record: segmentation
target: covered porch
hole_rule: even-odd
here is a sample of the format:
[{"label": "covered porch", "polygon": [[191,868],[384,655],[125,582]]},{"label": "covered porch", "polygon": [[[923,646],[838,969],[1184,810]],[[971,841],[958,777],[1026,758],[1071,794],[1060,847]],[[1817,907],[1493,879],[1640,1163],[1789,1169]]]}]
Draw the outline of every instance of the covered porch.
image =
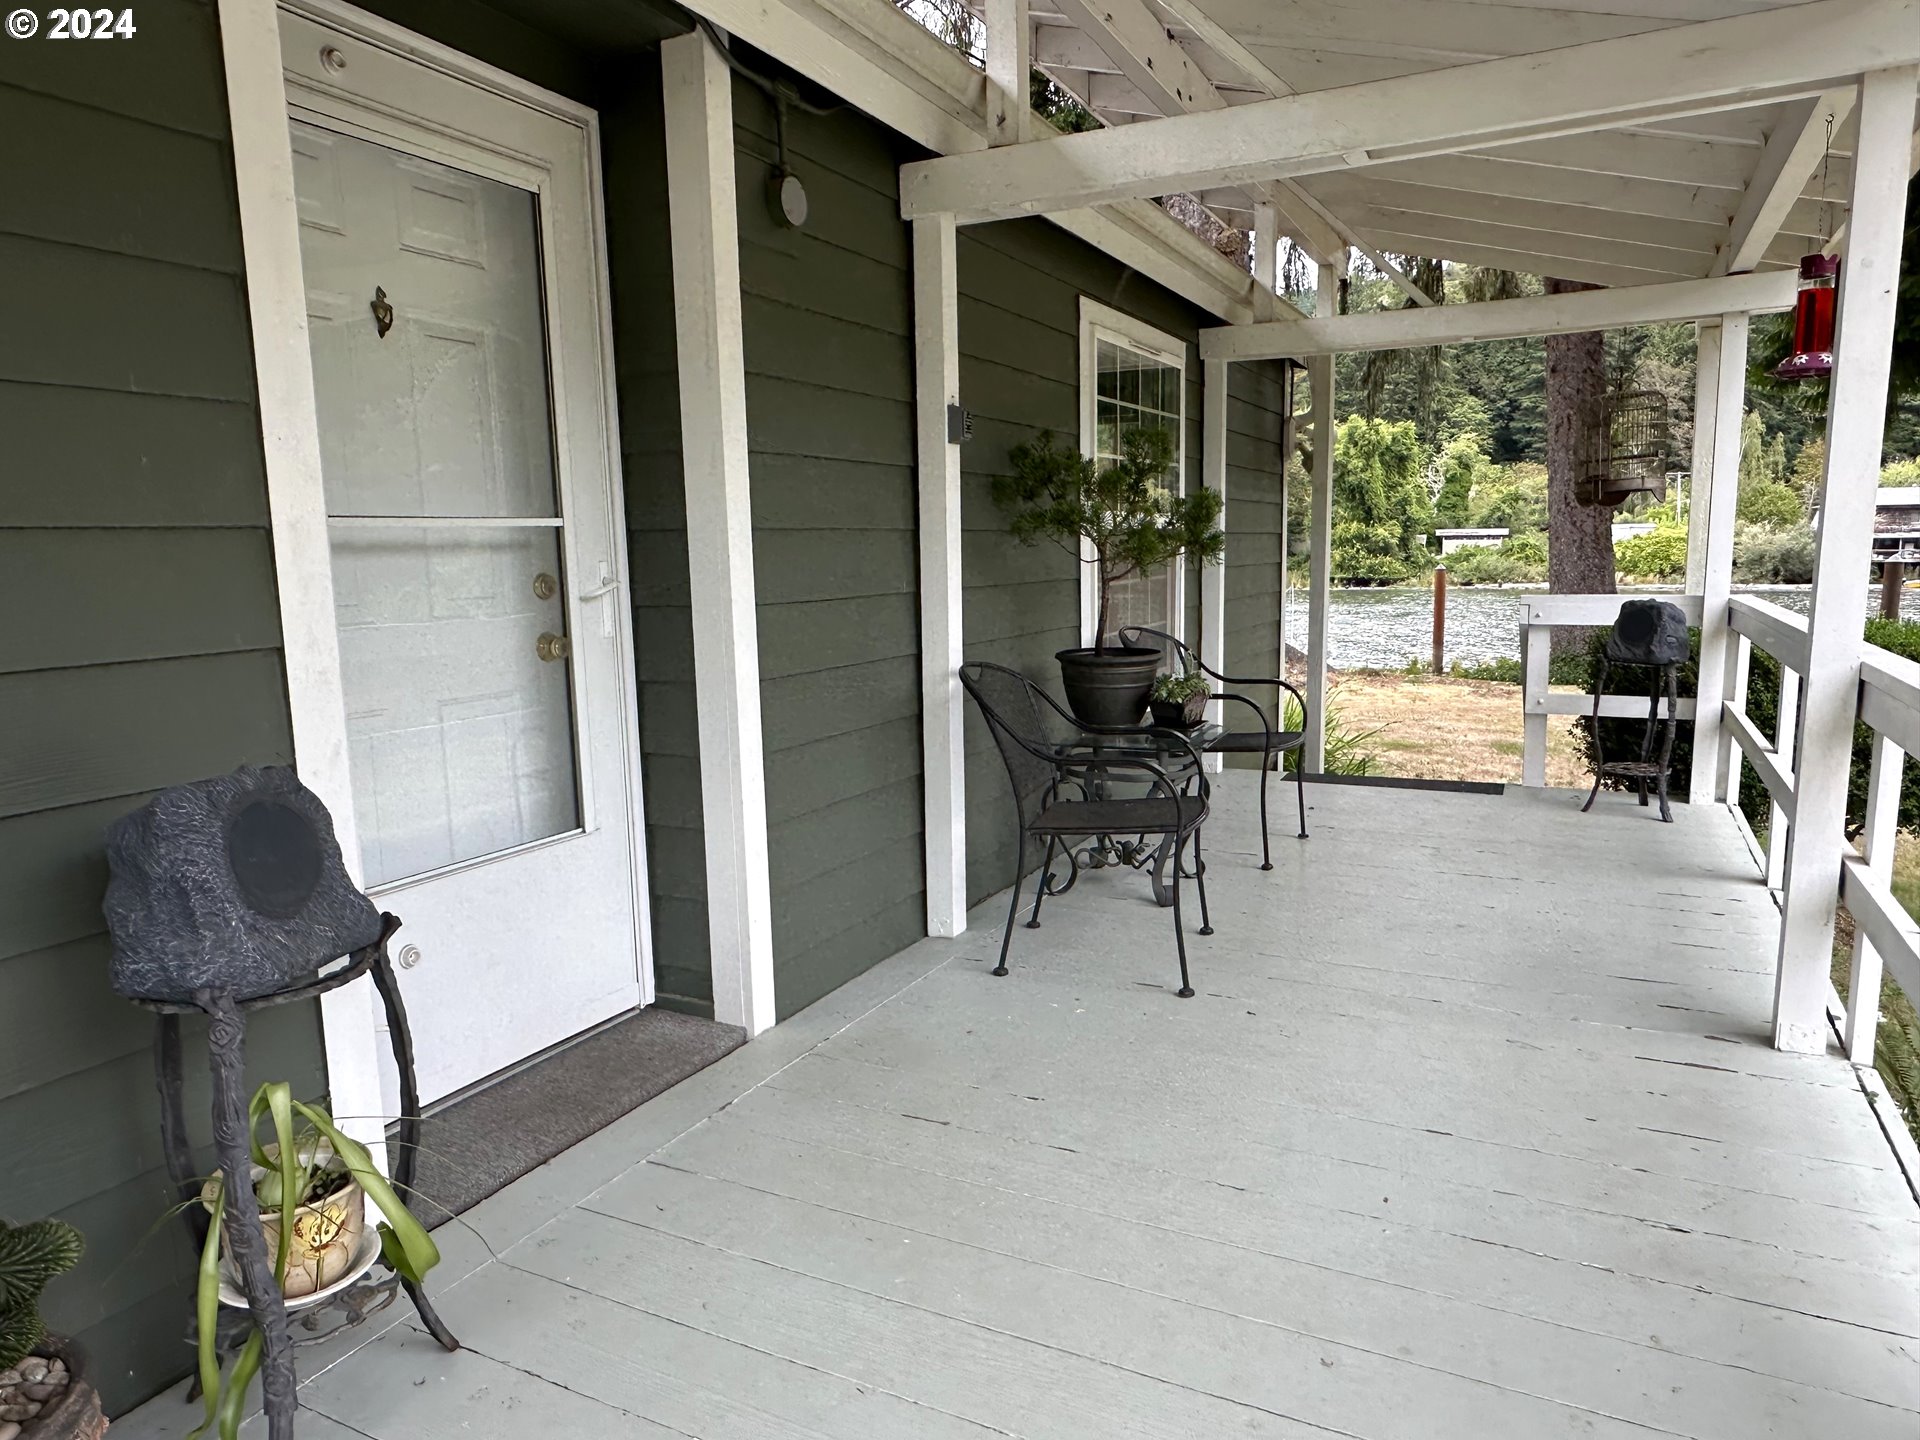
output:
[{"label": "covered porch", "polygon": [[[591,1436],[1367,1436],[1911,1436],[1920,1422],[1920,1223],[1908,1174],[1836,1041],[1814,1056],[1782,1053],[1769,1043],[1779,915],[1728,810],[1684,805],[1670,827],[1618,794],[1582,816],[1577,793],[1513,788],[1498,796],[1326,784],[1309,787],[1311,840],[1276,839],[1275,872],[1259,872],[1255,775],[1219,776],[1209,855],[1215,936],[1190,939],[1197,998],[1176,1001],[1170,925],[1133,872],[1097,872],[1016,936],[1009,978],[989,977],[1005,896],[983,905],[962,937],[922,941],[443,1228],[438,1302],[466,1349],[443,1354],[400,1307],[302,1362],[301,1435],[396,1440],[516,1432]],[[195,1412],[172,1393],[116,1426],[132,1437],[185,1433]]]}]

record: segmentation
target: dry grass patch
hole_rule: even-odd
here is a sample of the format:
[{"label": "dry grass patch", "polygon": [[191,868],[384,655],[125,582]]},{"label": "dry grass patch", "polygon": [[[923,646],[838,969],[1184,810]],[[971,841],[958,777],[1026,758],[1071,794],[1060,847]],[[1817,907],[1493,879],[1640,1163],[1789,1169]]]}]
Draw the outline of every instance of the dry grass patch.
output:
[{"label": "dry grass patch", "polygon": [[[1408,778],[1519,783],[1524,746],[1521,690],[1512,684],[1390,672],[1343,672],[1332,681],[1333,700],[1349,730],[1379,732],[1360,747],[1378,755],[1380,774]],[[1549,722],[1547,781],[1550,786],[1584,788],[1590,781],[1571,736],[1569,720],[1557,716]]]}]

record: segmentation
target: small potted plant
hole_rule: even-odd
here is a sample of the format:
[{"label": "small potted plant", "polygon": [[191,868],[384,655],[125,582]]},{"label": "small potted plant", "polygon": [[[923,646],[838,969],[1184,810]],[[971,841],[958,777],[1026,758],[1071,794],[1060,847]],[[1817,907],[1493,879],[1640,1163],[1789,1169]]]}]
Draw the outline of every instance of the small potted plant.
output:
[{"label": "small potted plant", "polygon": [[1189,729],[1201,723],[1210,694],[1209,684],[1205,675],[1196,671],[1189,671],[1183,674],[1163,673],[1154,680],[1149,707],[1155,726],[1179,729]]},{"label": "small potted plant", "polygon": [[49,1280],[74,1268],[85,1247],[79,1231],[62,1220],[45,1220],[16,1227],[0,1221],[0,1440],[98,1440],[108,1427],[98,1395],[86,1376],[84,1358],[73,1342],[49,1334],[37,1310],[39,1296]]},{"label": "small potted plant", "polygon": [[[249,1104],[250,1180],[276,1281],[294,1307],[355,1279],[378,1258],[407,1280],[419,1285],[441,1258],[434,1240],[411,1214],[363,1145],[341,1132],[323,1108],[294,1099],[286,1083],[262,1084]],[[218,1341],[220,1304],[245,1307],[244,1291],[228,1255],[226,1176],[219,1172],[203,1186],[202,1199],[212,1216],[197,1276],[198,1370],[207,1416],[196,1437],[217,1426],[223,1440],[236,1434],[248,1387],[260,1367],[265,1347],[257,1327],[250,1332],[232,1366],[223,1373]],[[381,1213],[376,1240],[363,1231],[368,1201]],[[275,1139],[262,1144],[258,1133],[262,1117],[269,1118]]]},{"label": "small potted plant", "polygon": [[1122,438],[1120,458],[1104,465],[1056,443],[1050,432],[1018,445],[1010,454],[1014,472],[993,480],[994,501],[1009,514],[1009,530],[1023,545],[1052,541],[1079,560],[1089,550],[1098,585],[1094,645],[1058,651],[1065,693],[1075,715],[1090,725],[1123,726],[1139,723],[1161,661],[1160,649],[1108,644],[1111,591],[1114,582],[1193,556],[1203,563],[1217,563],[1224,555],[1225,537],[1218,523],[1223,505],[1219,492],[1203,486],[1188,496],[1177,494],[1165,483],[1175,455],[1172,437],[1163,429],[1136,429]]}]

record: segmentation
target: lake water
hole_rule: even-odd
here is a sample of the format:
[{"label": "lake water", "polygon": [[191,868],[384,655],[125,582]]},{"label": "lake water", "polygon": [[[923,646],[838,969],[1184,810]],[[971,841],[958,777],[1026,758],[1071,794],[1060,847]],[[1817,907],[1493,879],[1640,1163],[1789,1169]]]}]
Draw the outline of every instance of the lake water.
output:
[{"label": "lake water", "polygon": [[[1427,658],[1431,648],[1432,598],[1430,589],[1409,587],[1337,589],[1331,592],[1329,663],[1335,669],[1364,667],[1399,668],[1412,657]],[[1457,587],[1448,592],[1447,660],[1478,664],[1499,657],[1519,657],[1520,606],[1526,595],[1544,593],[1544,589]],[[1799,614],[1807,613],[1810,595],[1809,587],[1740,587],[1735,593],[1752,594]],[[1289,644],[1303,651],[1306,647],[1307,617],[1306,591],[1294,590],[1288,608]],[[1908,589],[1902,597],[1902,618],[1920,621],[1920,589]],[[1869,614],[1878,613],[1878,587],[1871,592]]]}]

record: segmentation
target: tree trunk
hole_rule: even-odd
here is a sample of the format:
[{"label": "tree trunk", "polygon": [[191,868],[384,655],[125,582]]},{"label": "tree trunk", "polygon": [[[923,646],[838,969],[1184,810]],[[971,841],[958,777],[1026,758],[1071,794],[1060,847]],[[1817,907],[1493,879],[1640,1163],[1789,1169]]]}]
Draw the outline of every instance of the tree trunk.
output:
[{"label": "tree trunk", "polygon": [[[1605,391],[1605,339],[1599,331],[1545,338],[1548,433],[1548,528],[1549,586],[1551,593],[1613,593],[1616,588],[1611,528],[1613,512],[1610,506],[1581,503],[1583,438],[1599,414]],[[1586,645],[1586,630],[1562,627],[1554,632],[1554,654],[1577,652]],[[1588,284],[1548,278],[1544,284],[1549,295],[1599,288]]]}]

